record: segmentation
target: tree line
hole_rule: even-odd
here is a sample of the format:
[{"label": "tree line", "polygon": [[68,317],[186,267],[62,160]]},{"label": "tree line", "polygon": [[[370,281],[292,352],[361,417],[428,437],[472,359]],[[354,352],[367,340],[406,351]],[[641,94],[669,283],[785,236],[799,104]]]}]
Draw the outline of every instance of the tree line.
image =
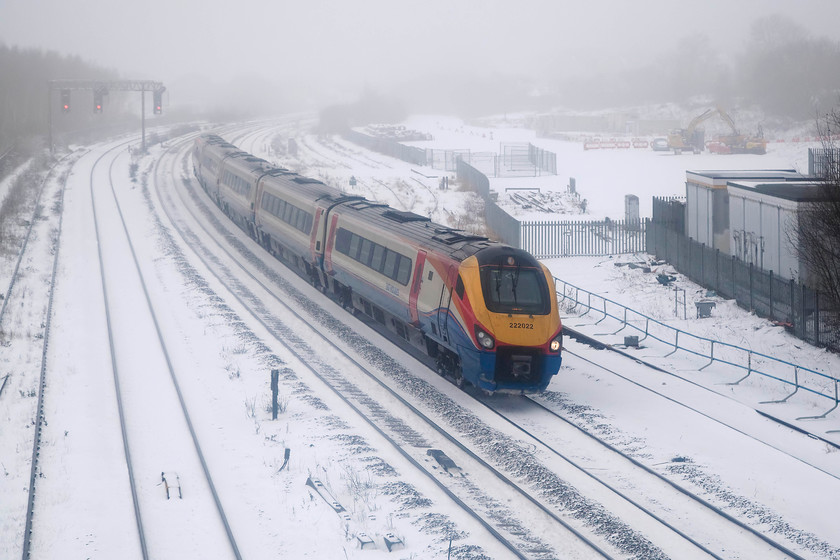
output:
[{"label": "tree line", "polygon": [[[83,79],[108,80],[117,78],[116,72],[95,66],[76,56],[64,56],[54,52],[37,49],[21,49],[0,44],[0,142],[0,154],[9,147],[30,138],[47,136],[48,130],[48,81],[58,79]],[[73,92],[73,105],[70,113],[62,114],[60,119],[56,119],[56,113],[60,113],[58,93],[53,94],[53,115],[58,129],[81,128],[92,122],[90,92]]]},{"label": "tree line", "polygon": [[[614,76],[595,76],[581,82],[560,84],[561,96],[576,104],[595,106],[610,106],[689,101],[694,96],[708,96],[728,107],[738,104],[759,106],[767,116],[795,120],[814,120],[818,114],[824,114],[837,104],[840,92],[840,43],[813,34],[787,17],[776,15],[757,19],[751,28],[744,30],[745,40],[737,52],[721,52],[723,42],[711,32],[694,34],[685,38],[676,46],[660,54],[647,66],[626,70]],[[662,47],[649,45],[653,51]]]}]

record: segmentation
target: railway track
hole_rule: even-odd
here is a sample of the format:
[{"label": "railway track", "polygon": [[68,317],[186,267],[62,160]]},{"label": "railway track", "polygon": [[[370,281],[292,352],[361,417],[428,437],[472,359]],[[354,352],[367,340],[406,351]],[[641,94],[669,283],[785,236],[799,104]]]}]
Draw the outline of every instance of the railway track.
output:
[{"label": "railway track", "polygon": [[[420,366],[404,365],[398,351],[381,352],[379,339],[350,319],[345,325],[343,311],[309,293],[306,284],[277,270],[277,263],[264,261],[259,249],[221,216],[192,182],[187,145],[176,139],[149,172],[157,208],[167,211],[169,223],[178,225],[180,235],[224,285],[235,295],[236,305],[254,316],[246,322],[271,335],[288,370],[306,371],[331,390],[346,408],[369,422],[383,443],[402,454],[401,468],[423,473],[446,497],[472,516],[471,533],[494,540],[490,548],[518,558],[588,557],[701,558],[755,557],[776,558],[800,556],[652,472],[639,462],[567,423],[549,403],[519,399],[490,399],[499,423],[436,383],[429,384]],[[153,303],[143,285],[153,254],[112,265],[109,255],[134,253],[128,231],[140,232],[140,226],[117,222],[113,217],[122,215],[119,199],[126,195],[119,177],[107,193],[93,188],[94,174],[111,182],[121,154],[114,153],[105,174],[105,159],[91,168],[91,202],[102,223],[100,254],[103,286],[111,286],[114,301],[100,294],[117,328],[109,329],[115,384],[134,396],[178,382],[169,362],[170,380],[150,377],[149,368],[163,374],[169,360],[162,330],[157,327]],[[141,510],[156,511],[152,518],[172,519],[157,504],[143,505],[143,492],[133,491],[138,534],[149,533],[139,520]],[[123,356],[139,355],[134,338],[146,340],[141,361],[159,365],[122,373]],[[161,406],[158,399],[132,401],[121,416],[142,418],[142,410]],[[451,475],[427,453],[431,449],[443,451],[466,476]],[[156,471],[147,464],[172,461],[154,450],[155,443],[145,443],[143,472]],[[270,133],[266,129],[235,131],[241,142],[255,144]],[[145,292],[150,317],[139,321],[143,301],[127,302],[122,293]],[[142,557],[154,556],[147,551],[171,537],[152,538]],[[118,327],[127,322],[119,309],[132,309],[132,328]],[[156,337],[164,355],[152,356],[147,350]],[[217,249],[204,246],[208,237],[226,239]],[[117,377],[144,381],[131,388]],[[504,494],[488,494],[487,488],[507,487]],[[127,280],[125,270],[136,269],[136,279]],[[146,437],[123,435],[126,449],[128,441]],[[195,217],[184,213],[193,207],[201,209]],[[140,486],[149,484],[148,474],[140,476]],[[163,436],[145,438],[159,441],[170,437],[170,430]],[[564,448],[574,449],[576,457],[566,456]],[[165,535],[171,526],[153,530]],[[165,424],[172,427],[179,422],[174,417]],[[196,475],[188,475],[194,492]],[[218,539],[222,530],[207,531]],[[26,535],[32,534],[28,513]],[[177,473],[195,473],[179,466]],[[215,552],[226,547],[208,546]]]},{"label": "railway track", "polygon": [[[648,536],[664,529],[679,537],[673,540],[674,548],[664,550],[672,558],[687,558],[685,545],[680,541],[687,541],[710,558],[803,558],[787,547],[752,528],[696,494],[681,486],[599,437],[572,423],[539,397],[503,400],[480,398],[481,402],[507,423],[512,429],[511,436],[534,446],[534,453],[559,459],[556,471],[565,473],[564,478],[577,481],[576,486],[585,487],[589,478],[600,490],[593,488],[592,493],[604,492],[614,494],[629,508],[623,518],[649,519],[652,523],[637,528]],[[666,534],[662,539],[655,542],[667,542]],[[635,517],[632,512],[633,507],[638,511]]]},{"label": "railway track", "polygon": [[[183,224],[185,217],[170,216],[182,236],[224,285],[228,286],[236,298],[290,355],[285,359],[312,373],[367,422],[416,469],[433,481],[454,501],[475,519],[516,557],[552,557],[557,547],[569,548],[569,538],[583,544],[573,557],[613,557],[600,548],[599,544],[562,519],[560,515],[531,498],[528,490],[514,482],[449,435],[445,428],[410,404],[407,399],[384,383],[377,374],[350,355],[351,351],[331,343],[332,337],[321,334],[323,326],[306,319],[305,314],[285,302],[289,299],[300,299],[317,313],[326,313],[320,306],[298,293],[289,293],[279,296],[257,276],[265,272],[253,271],[253,265],[239,263],[243,257],[234,258],[229,249],[222,246],[212,252],[194,241],[215,235],[230,236],[222,219],[201,200],[193,185],[188,185],[191,196],[189,200],[178,202],[170,199],[172,188],[157,191],[162,200],[159,206],[168,212],[177,207],[189,211],[189,206],[197,203],[204,207],[202,211],[221,232],[202,231],[190,233]],[[429,464],[428,449],[437,449],[456,459],[459,468],[470,472],[470,477],[453,477],[443,485],[435,463]],[[515,495],[506,498],[489,495],[471,480],[489,478],[500,480],[499,488],[511,488]],[[507,499],[523,500],[530,502],[531,513],[511,511],[503,505]],[[540,524],[554,527],[551,531],[535,534],[525,519],[546,519]],[[263,268],[260,257],[240,246],[237,251],[246,251],[245,258]],[[267,312],[264,300],[272,300],[272,307],[285,306],[283,315]],[[224,252],[232,270],[213,262],[220,251]],[[320,337],[323,342],[317,350],[305,341],[311,336]],[[257,283],[258,288],[241,288],[243,274],[250,277],[249,285]],[[290,285],[274,275],[284,290],[295,290]],[[380,403],[389,403],[387,408]]]},{"label": "railway track", "polygon": [[[118,552],[121,558],[165,557],[181,549],[185,558],[199,552],[205,557],[241,557],[216,494],[187,411],[154,306],[145,287],[145,275],[134,249],[139,224],[129,225],[123,216],[118,192],[131,190],[124,163],[115,177],[114,165],[126,155],[126,140],[99,147],[96,152],[77,160],[69,240],[63,240],[71,254],[60,259],[57,246],[53,263],[52,286],[58,269],[96,264],[101,283],[88,281],[83,273],[76,275],[85,287],[76,286],[72,274],[59,286],[56,306],[66,311],[58,317],[57,336],[50,336],[51,314],[47,314],[32,473],[23,558],[82,554],[90,546],[107,555]],[[61,504],[68,502],[83,514],[84,524],[76,528]],[[77,241],[85,238],[84,228],[95,230],[97,245],[80,250]],[[190,500],[173,506],[182,483],[187,485]],[[107,372],[111,370],[111,403],[99,398],[107,392]],[[82,451],[65,457],[67,446],[82,444]],[[73,305],[88,306],[81,314],[66,314]],[[68,487],[61,482],[66,475],[77,484]],[[50,389],[52,399],[42,399],[45,387]],[[56,207],[63,211],[65,189]],[[218,519],[203,512],[218,509]],[[119,409],[120,427],[112,426]],[[79,188],[87,175],[87,190]],[[71,475],[77,469],[88,476]],[[39,455],[46,467],[37,466]],[[102,349],[101,338],[110,342]],[[58,240],[60,235],[43,237]],[[93,302],[98,294],[100,307]]]},{"label": "railway track", "polygon": [[[647,512],[649,516],[664,527],[666,532],[670,532],[678,536],[678,541],[682,540],[690,543],[690,547],[695,548],[699,551],[700,557],[721,557],[713,550],[717,545],[714,543],[708,546],[690,536],[672,524],[665,521],[656,514],[648,510]],[[764,546],[769,550],[779,554],[779,557],[789,557],[798,558],[798,556],[779,544],[762,538],[759,534],[753,531],[752,534],[758,540],[763,542],[758,546]],[[683,557],[686,555],[686,543],[680,542],[674,550],[679,551],[677,555]],[[712,512],[727,523],[733,522],[724,514],[718,510]],[[738,526],[736,531],[747,529],[745,526]],[[665,541],[674,538],[672,534],[670,537],[661,537]],[[638,504],[631,503],[632,507],[640,509]],[[348,393],[353,392],[348,389]],[[708,507],[708,505],[703,505],[703,507]],[[762,551],[763,554],[768,551]]]},{"label": "railway track", "polygon": [[[138,537],[143,558],[165,555],[188,556],[194,554],[213,557],[226,549],[230,557],[242,558],[198,439],[180,384],[169,346],[147,286],[146,277],[136,251],[132,233],[122,211],[113,176],[113,166],[123,153],[111,157],[106,181],[95,177],[98,161],[91,170],[90,184],[112,368]],[[190,490],[197,495],[190,503],[195,515],[190,516],[189,532],[165,509],[170,498],[170,486],[180,488],[181,481],[190,483]],[[162,491],[156,497],[150,490],[160,484],[164,483],[167,500],[163,500]],[[198,513],[214,509],[218,517],[211,521]],[[159,472],[161,477],[149,475]]]},{"label": "railway track", "polygon": [[[37,481],[40,471],[41,436],[45,422],[44,401],[47,380],[46,359],[50,330],[50,322],[62,219],[62,203],[66,178],[55,179],[56,172],[69,162],[80,157],[80,153],[70,153],[53,163],[40,182],[34,206],[0,311],[0,331],[3,335],[4,351],[30,354],[29,363],[39,364],[37,377],[33,371],[19,373],[12,383],[21,394],[38,395],[34,408],[24,411],[12,403],[8,406],[24,418],[32,418],[32,450],[29,461],[29,478],[24,486],[27,490],[25,505],[20,504],[19,513],[11,513],[11,519],[21,519],[23,527],[19,533],[22,537],[21,558],[29,558]],[[41,345],[33,345],[17,331],[25,322],[26,315],[40,318],[41,331],[31,334],[34,339],[41,339]],[[9,302],[15,302],[14,317],[10,318],[7,314]],[[44,198],[53,200],[49,209],[41,205]],[[0,453],[9,460],[14,455],[9,449]],[[4,389],[12,375],[8,373],[2,383]],[[50,279],[45,287],[42,282],[43,277]]]},{"label": "railway track", "polygon": [[[662,545],[678,557],[686,557],[686,549],[694,549],[699,556],[718,558],[727,557],[731,554],[751,557],[758,554],[760,557],[799,558],[803,557],[779,541],[767,536],[719,508],[699,498],[694,494],[678,487],[665,479],[645,470],[643,465],[636,463],[633,468],[639,470],[634,474],[629,474],[628,478],[636,477],[658,479],[654,484],[669,488],[668,492],[673,492],[675,497],[667,498],[675,503],[686,501],[683,513],[668,513],[669,520],[661,509],[651,508],[643,504],[644,500],[637,500],[627,496],[606,484],[608,491],[617,494],[632,507],[647,516],[663,528],[652,530],[648,527],[640,529],[646,536],[655,534],[658,529],[672,535],[653,538],[657,543],[675,539],[671,544]],[[709,525],[719,529],[707,529],[699,532],[692,526],[692,521],[700,517],[713,520]],[[548,454],[558,455],[556,450],[548,449]],[[670,521],[670,516],[675,517],[675,522]],[[819,549],[820,543],[814,543]]]}]

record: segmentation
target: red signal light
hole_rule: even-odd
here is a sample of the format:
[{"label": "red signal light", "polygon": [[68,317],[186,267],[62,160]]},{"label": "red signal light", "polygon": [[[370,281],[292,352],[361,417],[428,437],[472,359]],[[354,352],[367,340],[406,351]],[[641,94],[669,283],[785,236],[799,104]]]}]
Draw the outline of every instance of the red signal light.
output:
[{"label": "red signal light", "polygon": [[96,87],[93,92],[93,103],[94,101],[93,109],[94,113],[98,114],[102,113],[103,101],[103,97],[107,91],[104,87]]},{"label": "red signal light", "polygon": [[71,94],[69,89],[61,89],[60,92],[62,112],[69,112],[70,110]]},{"label": "red signal light", "polygon": [[153,114],[162,114],[162,95],[165,89],[166,88],[162,88],[153,91]]}]

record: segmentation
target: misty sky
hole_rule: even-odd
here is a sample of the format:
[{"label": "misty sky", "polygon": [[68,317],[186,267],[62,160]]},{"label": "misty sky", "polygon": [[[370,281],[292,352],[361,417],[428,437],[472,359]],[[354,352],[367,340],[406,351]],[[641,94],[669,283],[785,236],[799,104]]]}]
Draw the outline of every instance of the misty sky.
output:
[{"label": "misty sky", "polygon": [[241,76],[256,76],[271,83],[307,83],[343,91],[367,86],[381,89],[425,75],[446,75],[466,66],[474,74],[510,74],[528,76],[562,72],[574,77],[586,72],[636,67],[668,51],[687,35],[704,33],[718,50],[737,52],[756,17],[778,14],[787,16],[816,35],[840,41],[840,0],[704,0],[696,3],[683,0],[521,0],[515,1],[485,0],[301,0],[297,1],[243,0],[0,0],[0,41],[9,46],[38,47],[81,56],[86,60],[118,71],[122,78],[153,79],[171,83],[191,74],[222,82]]}]

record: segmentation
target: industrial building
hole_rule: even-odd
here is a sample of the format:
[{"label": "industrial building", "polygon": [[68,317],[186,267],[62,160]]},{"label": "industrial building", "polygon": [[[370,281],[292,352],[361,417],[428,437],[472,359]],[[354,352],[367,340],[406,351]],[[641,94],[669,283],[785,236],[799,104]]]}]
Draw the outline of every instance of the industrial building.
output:
[{"label": "industrial building", "polygon": [[795,234],[798,228],[798,212],[803,204],[819,200],[819,185],[816,180],[793,170],[730,170],[726,171],[687,171],[686,179],[685,234],[696,241],[752,265],[763,271],[771,272],[784,278],[805,281],[807,274],[796,255]]},{"label": "industrial building", "polygon": [[808,283],[808,271],[798,258],[795,245],[797,232],[799,228],[799,212],[803,204],[818,202],[821,196],[819,183],[805,180],[781,182],[729,181],[727,185],[729,205],[730,254],[765,271],[770,271],[784,278],[793,279]]}]

